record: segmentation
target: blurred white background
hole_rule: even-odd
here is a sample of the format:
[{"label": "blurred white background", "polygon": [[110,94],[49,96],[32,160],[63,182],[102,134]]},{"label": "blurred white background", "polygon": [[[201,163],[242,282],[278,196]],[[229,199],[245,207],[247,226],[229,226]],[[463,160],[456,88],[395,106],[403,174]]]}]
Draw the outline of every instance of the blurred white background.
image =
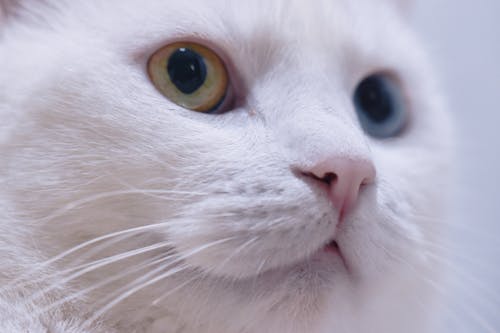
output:
[{"label": "blurred white background", "polygon": [[418,0],[414,20],[431,53],[448,95],[449,104],[459,126],[459,154],[458,169],[459,175],[453,220],[462,226],[456,228],[455,238],[461,245],[456,256],[460,263],[462,273],[457,272],[457,289],[454,293],[456,302],[448,309],[458,315],[447,320],[448,331],[469,333],[500,332],[500,0]]}]

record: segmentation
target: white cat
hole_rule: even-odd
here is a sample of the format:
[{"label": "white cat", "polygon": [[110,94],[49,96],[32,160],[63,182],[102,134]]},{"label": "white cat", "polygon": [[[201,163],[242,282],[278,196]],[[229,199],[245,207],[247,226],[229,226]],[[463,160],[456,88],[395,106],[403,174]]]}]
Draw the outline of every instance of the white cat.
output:
[{"label": "white cat", "polygon": [[452,127],[424,53],[406,23],[407,6],[395,0],[241,1],[209,0],[2,1],[3,17],[0,26],[0,332],[54,332],[305,333],[429,332],[438,298],[434,285],[440,281],[438,250],[444,232],[432,222],[443,215],[451,159]]}]

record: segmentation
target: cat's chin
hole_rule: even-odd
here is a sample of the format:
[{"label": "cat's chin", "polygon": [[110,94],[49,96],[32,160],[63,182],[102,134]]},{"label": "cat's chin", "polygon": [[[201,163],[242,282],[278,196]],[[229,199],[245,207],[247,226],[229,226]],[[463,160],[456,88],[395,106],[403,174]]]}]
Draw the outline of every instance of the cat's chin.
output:
[{"label": "cat's chin", "polygon": [[232,261],[230,265],[219,264],[220,270],[214,269],[210,270],[206,270],[202,267],[198,266],[199,269],[204,270],[209,274],[219,278],[237,279],[241,281],[252,280],[269,275],[286,275],[297,270],[305,271],[313,273],[317,271],[326,272],[333,270],[338,271],[340,270],[349,272],[349,266],[347,260],[348,256],[344,256],[343,250],[334,237],[335,232],[331,232],[331,237],[315,242],[309,242],[309,248],[303,248],[299,245],[291,246],[290,251],[277,251],[266,256],[254,257],[243,257],[238,260]]},{"label": "cat's chin", "polygon": [[288,281],[292,278],[301,275],[300,284],[310,284],[311,287],[316,287],[319,278],[323,284],[329,284],[334,282],[341,274],[343,279],[350,276],[349,265],[338,244],[335,240],[332,240],[321,246],[311,254],[290,264],[271,268],[253,276],[243,278],[242,281],[250,281],[254,282],[257,279],[261,279],[264,283],[268,280],[278,284]]}]

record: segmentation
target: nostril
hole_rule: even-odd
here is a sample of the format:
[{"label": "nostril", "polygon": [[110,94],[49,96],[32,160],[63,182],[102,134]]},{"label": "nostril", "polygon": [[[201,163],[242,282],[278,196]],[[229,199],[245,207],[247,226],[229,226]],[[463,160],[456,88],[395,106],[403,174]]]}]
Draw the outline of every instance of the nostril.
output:
[{"label": "nostril", "polygon": [[300,169],[296,169],[302,176],[316,181],[320,188],[326,188],[328,197],[333,205],[339,212],[340,216],[348,212],[357,202],[361,188],[374,182],[376,173],[374,166],[370,160],[336,157],[334,156],[322,162],[307,168]]},{"label": "nostril", "polygon": [[301,172],[302,175],[308,177],[312,178],[320,182],[322,182],[328,185],[330,185],[337,180],[338,176],[334,173],[331,172],[327,173],[322,177],[320,177],[315,174],[311,172]]},{"label": "nostril", "polygon": [[332,172],[328,172],[330,173],[326,173],[323,177],[322,180],[328,184],[329,185],[330,185],[337,180],[338,177],[337,174],[336,174]]}]

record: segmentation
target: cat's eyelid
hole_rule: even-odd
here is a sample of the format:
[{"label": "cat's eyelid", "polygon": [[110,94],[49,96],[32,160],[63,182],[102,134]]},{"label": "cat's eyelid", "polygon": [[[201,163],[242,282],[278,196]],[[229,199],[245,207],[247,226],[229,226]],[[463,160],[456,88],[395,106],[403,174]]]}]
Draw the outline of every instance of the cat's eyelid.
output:
[{"label": "cat's eyelid", "polygon": [[386,69],[373,72],[364,76],[353,90],[353,101],[360,125],[366,133],[373,139],[386,141],[400,138],[407,135],[412,119],[411,106],[407,89],[400,76],[396,71]]},{"label": "cat's eyelid", "polygon": [[[139,48],[129,49],[128,53],[134,66],[139,66],[143,68],[147,68],[149,60],[155,52],[168,45],[181,42],[192,43],[201,45],[213,51],[222,61],[227,71],[235,100],[237,105],[243,105],[246,99],[247,85],[241,73],[238,69],[237,62],[230,54],[234,53],[233,47],[228,40],[206,32],[191,31],[190,33],[181,32],[165,33],[167,37],[163,38],[159,37],[143,46]],[[183,29],[188,30],[189,26]]]},{"label": "cat's eyelid", "polygon": [[220,64],[225,72],[225,77],[227,81],[226,91],[221,101],[215,105],[213,109],[204,110],[203,112],[209,114],[221,114],[243,106],[246,100],[246,96],[243,81],[232,60],[227,54],[223,47],[216,45],[216,43],[191,36],[181,37],[171,38],[163,42],[159,47],[154,49],[151,54],[147,54],[146,59],[146,69],[151,79],[151,60],[168,48],[171,47],[186,45],[186,47],[193,47],[195,50],[199,48],[207,50],[210,54],[207,54],[203,51],[207,56],[213,55]]}]

